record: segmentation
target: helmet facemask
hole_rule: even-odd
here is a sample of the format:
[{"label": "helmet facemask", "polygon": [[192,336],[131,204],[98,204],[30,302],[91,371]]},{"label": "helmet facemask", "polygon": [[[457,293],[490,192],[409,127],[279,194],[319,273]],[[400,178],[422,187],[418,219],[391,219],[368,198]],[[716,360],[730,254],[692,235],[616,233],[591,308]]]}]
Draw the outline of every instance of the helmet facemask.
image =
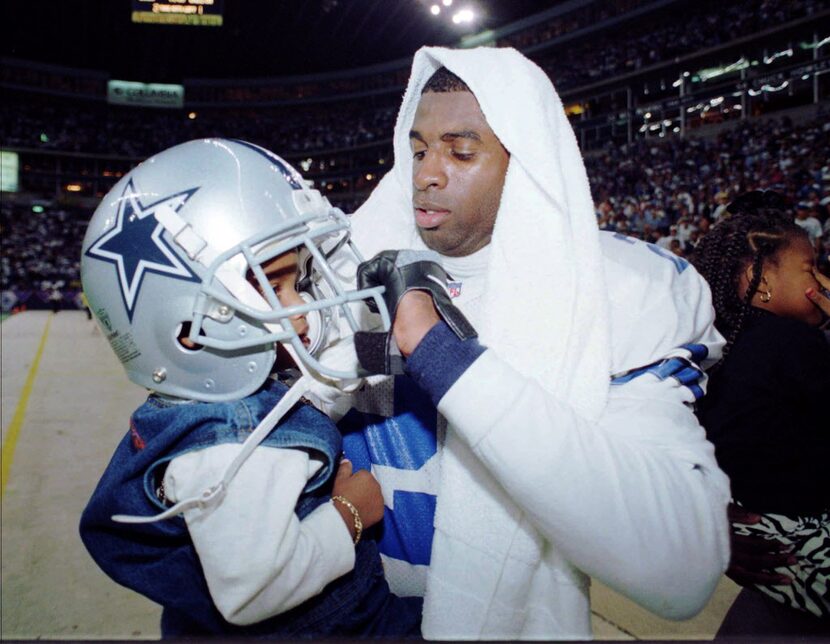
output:
[{"label": "helmet facemask", "polygon": [[[361,329],[351,306],[370,298],[378,305],[386,331],[391,325],[382,297],[382,288],[347,290],[343,282],[335,273],[331,264],[338,255],[341,261],[361,262],[362,257],[349,238],[348,220],[340,210],[330,207],[324,211],[308,212],[292,229],[264,231],[217,256],[206,269],[194,308],[194,316],[189,337],[194,343],[221,350],[236,350],[258,345],[264,342],[279,342],[290,348],[293,357],[312,370],[331,378],[346,379],[360,377],[362,373],[334,369],[318,361],[316,357],[326,342],[336,338],[345,323],[353,333]],[[299,276],[297,288],[306,303],[288,307],[283,306],[271,287],[262,267],[271,260],[294,249],[299,251]],[[227,324],[235,316],[240,316],[258,323],[266,329],[266,334],[254,338],[222,339],[210,337],[208,320]],[[304,343],[293,327],[291,317],[304,316],[309,323],[308,344]],[[246,278],[251,274],[258,289]]]}]

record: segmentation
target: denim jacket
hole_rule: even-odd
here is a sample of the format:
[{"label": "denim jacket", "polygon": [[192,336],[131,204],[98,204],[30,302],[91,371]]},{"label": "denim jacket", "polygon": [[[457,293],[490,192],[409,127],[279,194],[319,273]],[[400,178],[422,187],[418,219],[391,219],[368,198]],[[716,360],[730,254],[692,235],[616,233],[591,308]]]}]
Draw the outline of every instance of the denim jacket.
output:
[{"label": "denim jacket", "polygon": [[[113,580],[144,595],[163,606],[162,629],[163,636],[218,634],[227,635],[306,637],[367,634],[378,621],[376,614],[398,599],[391,594],[385,581],[376,544],[369,539],[358,543],[354,570],[330,583],[321,593],[287,612],[249,626],[235,626],[224,620],[214,605],[183,516],[148,524],[125,524],[112,521],[113,514],[154,515],[165,508],[156,493],[168,462],[177,456],[216,444],[242,442],[288,390],[284,384],[269,379],[259,391],[242,400],[222,403],[174,402],[153,395],[133,413],[128,434],[121,440],[82,516],[80,527],[82,540],[96,562]],[[329,498],[341,448],[341,437],[330,419],[309,405],[296,405],[264,440],[261,445],[305,450],[323,461],[323,467],[307,484],[294,509],[301,519]]]}]

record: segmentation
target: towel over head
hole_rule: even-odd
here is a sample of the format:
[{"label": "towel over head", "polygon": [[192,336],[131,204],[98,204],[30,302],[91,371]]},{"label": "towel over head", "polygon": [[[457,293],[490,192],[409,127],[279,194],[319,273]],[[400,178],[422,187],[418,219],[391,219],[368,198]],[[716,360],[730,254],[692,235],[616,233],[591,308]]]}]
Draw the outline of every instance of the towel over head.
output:
[{"label": "towel over head", "polygon": [[[394,131],[395,165],[353,217],[355,241],[367,257],[383,249],[425,248],[416,226],[413,205],[413,166],[409,135],[424,86],[436,70],[443,66],[463,80],[476,98],[487,122],[510,156],[503,191],[490,244],[483,299],[477,325],[480,341],[508,364],[589,419],[598,419],[605,405],[609,388],[610,336],[599,236],[589,185],[582,157],[562,104],[545,72],[513,48],[453,49],[426,47],[415,53],[412,70]],[[550,554],[542,538],[450,425],[442,453],[432,559],[427,579],[423,631],[430,638],[505,638],[534,635],[524,622],[523,602],[538,563]],[[517,441],[521,440],[521,427],[516,427]]]}]

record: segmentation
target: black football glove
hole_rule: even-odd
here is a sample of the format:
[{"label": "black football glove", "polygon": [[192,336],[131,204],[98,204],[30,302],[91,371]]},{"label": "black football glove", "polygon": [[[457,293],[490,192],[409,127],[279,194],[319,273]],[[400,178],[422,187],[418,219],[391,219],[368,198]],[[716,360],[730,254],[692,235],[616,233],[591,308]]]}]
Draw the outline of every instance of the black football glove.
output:
[{"label": "black football glove", "polygon": [[[430,294],[438,314],[461,340],[478,337],[476,331],[457,307],[453,305],[447,287],[448,275],[441,265],[439,255],[433,251],[387,250],[379,253],[371,259],[360,264],[357,271],[357,285],[360,290],[381,285],[385,287],[384,300],[392,321],[402,296],[411,289],[424,290]],[[391,331],[377,333],[361,332],[355,333],[355,345],[358,358],[363,368],[371,373],[402,374],[404,360],[395,342]],[[366,301],[371,310],[378,311],[375,303],[371,300]]]}]

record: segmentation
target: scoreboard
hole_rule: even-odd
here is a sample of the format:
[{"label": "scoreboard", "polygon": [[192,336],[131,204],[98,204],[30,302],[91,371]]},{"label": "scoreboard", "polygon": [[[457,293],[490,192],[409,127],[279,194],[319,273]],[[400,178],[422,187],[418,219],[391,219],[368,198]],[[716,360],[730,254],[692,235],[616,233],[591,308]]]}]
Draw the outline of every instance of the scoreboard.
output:
[{"label": "scoreboard", "polygon": [[131,20],[135,23],[183,25],[210,26],[221,26],[223,22],[223,0],[132,0],[132,9]]}]

